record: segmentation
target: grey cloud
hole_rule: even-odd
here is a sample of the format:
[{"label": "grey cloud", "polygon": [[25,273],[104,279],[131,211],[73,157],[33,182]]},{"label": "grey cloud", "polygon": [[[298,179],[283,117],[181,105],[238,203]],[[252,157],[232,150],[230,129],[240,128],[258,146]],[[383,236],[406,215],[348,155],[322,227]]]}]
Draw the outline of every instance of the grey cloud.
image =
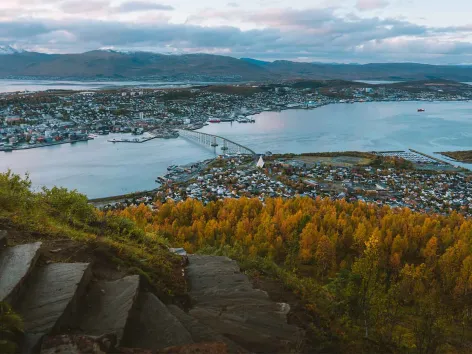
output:
[{"label": "grey cloud", "polygon": [[[13,44],[26,49],[46,48],[55,52],[77,52],[104,47],[121,49],[175,52],[205,52],[218,53],[236,56],[250,56],[262,59],[286,59],[309,58],[318,61],[419,61],[436,63],[445,62],[472,62],[472,44],[465,41],[452,41],[447,39],[450,34],[465,33],[472,33],[472,29],[466,26],[460,27],[436,28],[421,26],[405,21],[395,19],[361,18],[352,15],[342,18],[338,16],[331,10],[313,10],[303,12],[289,9],[284,17],[278,12],[266,12],[262,14],[252,14],[250,21],[259,21],[267,28],[244,31],[234,26],[210,27],[197,24],[173,24],[165,22],[151,23],[131,23],[112,21],[82,20],[66,21],[0,22],[0,43]],[[244,16],[240,12],[237,16]]]},{"label": "grey cloud", "polygon": [[0,38],[4,41],[14,41],[17,39],[27,39],[39,34],[44,34],[50,32],[46,25],[40,22],[25,22],[7,21],[5,22],[0,22]]},{"label": "grey cloud", "polygon": [[115,9],[120,12],[130,12],[147,11],[156,10],[169,11],[174,10],[174,7],[168,5],[150,2],[142,1],[131,1],[123,3]]},{"label": "grey cloud", "polygon": [[358,0],[356,4],[356,8],[361,11],[367,11],[379,9],[387,7],[389,5],[389,1],[385,0]]},{"label": "grey cloud", "polygon": [[60,8],[64,13],[73,14],[81,14],[91,12],[97,12],[108,9],[110,5],[108,0],[92,0],[88,1],[80,0],[72,0],[61,3]]}]

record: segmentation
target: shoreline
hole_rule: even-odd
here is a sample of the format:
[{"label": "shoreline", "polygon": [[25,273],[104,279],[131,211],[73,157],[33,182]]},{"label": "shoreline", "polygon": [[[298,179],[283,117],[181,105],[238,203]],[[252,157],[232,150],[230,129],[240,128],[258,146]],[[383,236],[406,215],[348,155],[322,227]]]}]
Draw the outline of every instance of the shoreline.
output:
[{"label": "shoreline", "polygon": [[110,196],[97,198],[88,198],[88,203],[93,204],[93,205],[102,203],[111,202],[115,202],[123,200],[129,199],[146,196],[146,195],[151,193],[155,193],[158,191],[158,187],[154,189],[145,191],[141,191],[133,192],[121,195]]},{"label": "shoreline", "polygon": [[82,138],[84,139],[80,139],[72,141],[64,141],[48,143],[43,144],[39,145],[26,145],[19,147],[12,147],[10,148],[0,147],[0,151],[6,152],[10,152],[23,150],[27,150],[44,147],[59,145],[68,144],[73,144],[77,142],[86,142],[90,140],[94,140],[91,138]]},{"label": "shoreline", "polygon": [[454,157],[456,155],[462,153],[471,153],[472,155],[472,150],[460,150],[456,151],[434,152],[456,163],[471,164],[472,164],[472,158],[468,157],[461,159],[458,156]]},{"label": "shoreline", "polygon": [[[253,117],[266,112],[280,112],[288,110],[313,110],[325,106],[339,104],[369,103],[396,102],[425,102],[429,103],[442,102],[467,102],[471,101],[467,99],[455,100],[424,100],[412,99],[410,100],[349,100],[345,102],[326,102],[315,105],[304,104],[300,104],[294,107],[281,107],[277,109],[265,110],[257,111],[240,115],[247,117]],[[59,145],[63,144],[88,141],[94,138],[87,138],[71,141],[63,141],[44,144],[31,146],[25,145],[19,148],[15,147],[10,148],[0,147],[0,152],[10,152],[22,150],[27,150],[44,147]],[[143,143],[155,139],[172,139],[180,137],[169,136],[171,137],[154,136],[141,141],[112,141],[108,140],[108,142],[115,143]],[[177,129],[182,129],[192,131],[197,131],[203,128],[204,126],[196,128],[190,128],[186,127]],[[234,119],[231,123],[236,122]],[[227,123],[226,121],[221,123]]]},{"label": "shoreline", "polygon": [[[305,153],[292,154],[292,153],[281,154],[277,154],[271,155],[282,157],[285,155],[294,155],[290,157],[297,157],[310,156],[310,154],[314,156],[328,156],[332,155],[337,156],[348,156],[353,153],[361,155],[362,154],[371,154],[386,153],[403,152],[410,151],[419,155],[421,155],[431,159],[438,163],[450,166],[454,166],[452,162],[445,161],[430,155],[411,148],[404,150],[373,151],[347,151],[327,152]],[[141,191],[132,192],[127,194],[88,199],[89,203],[95,206],[99,205],[103,203],[112,202],[118,202],[123,201],[127,199],[143,197],[148,195],[152,193],[157,193],[159,190],[160,186],[151,190]],[[176,184],[182,183],[182,181],[176,182]]]}]

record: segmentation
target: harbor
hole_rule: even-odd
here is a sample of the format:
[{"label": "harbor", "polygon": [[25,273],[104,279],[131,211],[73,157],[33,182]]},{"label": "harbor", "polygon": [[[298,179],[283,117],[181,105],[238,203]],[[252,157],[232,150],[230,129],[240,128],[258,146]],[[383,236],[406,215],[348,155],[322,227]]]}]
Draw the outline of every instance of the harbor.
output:
[{"label": "harbor", "polygon": [[[224,123],[212,123],[194,132],[219,136],[248,148],[256,153],[271,152],[275,154],[333,151],[407,151],[411,148],[434,157],[436,151],[471,150],[472,146],[467,134],[472,131],[472,122],[462,119],[472,108],[472,103],[462,102],[427,102],[422,105],[427,111],[420,114],[416,112],[418,105],[414,102],[382,102],[329,105],[313,110],[290,110],[279,112],[267,111],[256,116],[254,124]],[[5,171],[9,169],[20,174],[29,173],[34,188],[59,186],[77,190],[92,198],[97,198],[155,189],[157,176],[163,176],[168,173],[167,167],[173,165],[179,166],[206,160],[225,154],[223,142],[218,141],[216,147],[199,143],[193,139],[181,137],[174,139],[152,139],[144,144],[110,143],[109,139],[132,139],[140,136],[124,133],[117,134],[110,131],[110,135],[97,135],[86,143],[65,144],[11,153],[0,153],[0,168]],[[452,163],[470,169],[472,164]]]},{"label": "harbor", "polygon": [[26,144],[22,145],[16,145],[6,144],[0,145],[0,151],[7,152],[12,152],[16,150],[27,150],[39,148],[43,147],[47,147],[60,145],[67,144],[74,144],[80,142],[86,142],[94,139],[89,137],[82,137],[80,138],[72,139],[68,139],[57,141],[53,141],[35,144],[30,145]]}]

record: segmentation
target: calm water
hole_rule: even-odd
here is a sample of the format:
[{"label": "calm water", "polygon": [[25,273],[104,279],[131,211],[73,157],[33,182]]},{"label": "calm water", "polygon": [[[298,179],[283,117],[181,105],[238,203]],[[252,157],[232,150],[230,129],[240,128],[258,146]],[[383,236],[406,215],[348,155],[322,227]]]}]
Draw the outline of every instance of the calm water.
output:
[{"label": "calm water", "polygon": [[[402,150],[413,148],[428,153],[451,150],[472,149],[472,102],[384,102],[328,105],[314,110],[291,110],[280,112],[266,112],[256,116],[256,124],[226,123],[212,124],[203,128],[204,132],[221,135],[251,148],[257,152],[312,152],[358,150],[362,151],[383,150]],[[56,185],[77,189],[92,198],[122,194],[156,187],[155,178],[165,173],[167,166],[202,160],[215,156],[211,150],[183,139],[162,140],[156,139],[143,144],[113,144],[106,141],[115,135],[109,135],[92,141],[7,153],[0,153],[0,172],[9,168],[18,173],[29,172],[35,186],[45,185],[49,187]],[[424,108],[427,112],[417,113],[419,107]]]},{"label": "calm water", "polygon": [[137,81],[64,81],[42,80],[14,80],[0,79],[0,93],[24,91],[30,91],[32,92],[50,90],[73,90],[77,91],[86,90],[90,90],[133,87],[138,88],[158,88],[181,87],[189,87],[197,85],[217,84],[219,83],[203,82],[173,82],[151,81],[147,82]]},{"label": "calm water", "polygon": [[29,171],[31,180],[36,187],[43,186],[52,187],[56,185],[74,189],[86,194],[91,198],[119,195],[142,190],[149,190],[159,186],[155,182],[156,177],[165,174],[168,166],[175,164],[184,164],[209,158],[214,157],[214,153],[201,146],[183,139],[155,139],[142,144],[126,143],[112,143],[105,141],[114,137],[123,137],[123,135],[111,134],[107,136],[101,136],[93,140],[72,144],[66,144],[21,151],[5,152],[0,152],[0,171],[5,171],[9,168],[15,172],[23,174]]},{"label": "calm water", "polygon": [[[372,103],[339,104],[326,106],[311,110],[290,110],[279,112],[265,112],[255,116],[257,122],[253,124],[228,123],[212,124],[203,128],[203,132],[220,135],[252,148],[257,152],[273,151],[278,153],[289,152],[297,153],[312,152],[358,150],[360,151],[401,150],[412,148],[428,153],[451,150],[472,149],[472,102],[376,102]],[[427,110],[421,113],[417,112],[418,107]]]}]

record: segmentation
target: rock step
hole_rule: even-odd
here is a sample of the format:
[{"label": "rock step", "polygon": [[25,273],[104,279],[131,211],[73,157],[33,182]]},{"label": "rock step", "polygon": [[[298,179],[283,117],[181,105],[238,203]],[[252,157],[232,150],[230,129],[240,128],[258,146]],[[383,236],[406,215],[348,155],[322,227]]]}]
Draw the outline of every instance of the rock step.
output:
[{"label": "rock step", "polygon": [[35,347],[44,334],[48,333],[61,326],[62,324],[67,323],[77,314],[77,299],[81,297],[91,276],[91,268],[89,263],[55,263],[39,268],[32,274],[24,293],[18,300],[17,310],[24,320],[25,338],[24,352],[29,352]]},{"label": "rock step", "polygon": [[297,327],[275,320],[265,313],[255,313],[251,316],[239,314],[229,311],[225,311],[214,309],[196,307],[188,312],[190,315],[195,318],[201,323],[213,329],[246,349],[259,353],[280,353],[293,352],[293,348],[302,341],[303,336],[301,331]]},{"label": "rock step", "polygon": [[187,271],[188,278],[190,285],[190,295],[195,306],[189,311],[189,315],[197,319],[200,323],[209,327],[214,331],[230,339],[242,347],[249,350],[264,353],[287,352],[299,344],[303,337],[303,332],[287,323],[287,314],[290,309],[288,304],[271,302],[266,292],[254,288],[246,275],[241,273],[239,267],[236,262],[225,257],[201,256],[190,256]]},{"label": "rock step", "polygon": [[6,301],[13,304],[15,301],[21,287],[24,283],[32,269],[33,269],[40,252],[41,242],[27,244],[5,248],[0,251],[0,301]]},{"label": "rock step", "polygon": [[109,333],[115,333],[117,340],[117,345],[119,345],[124,333],[134,304],[138,296],[140,280],[138,275],[133,275],[114,281],[100,281],[92,285],[80,305],[81,311],[81,315],[78,321],[78,326],[81,332],[88,335],[98,336]]},{"label": "rock step", "polygon": [[207,326],[202,324],[195,318],[189,315],[182,310],[178,307],[174,305],[169,305],[168,307],[169,311],[173,314],[188,331],[192,337],[192,338],[195,343],[210,342],[221,342],[226,344],[228,353],[247,353],[247,351],[230,340],[222,335],[213,330]]},{"label": "rock step", "polygon": [[203,307],[211,309],[220,310],[237,314],[241,314],[244,318],[249,318],[257,316],[257,314],[264,313],[266,317],[272,317],[276,320],[286,321],[286,317],[290,310],[290,305],[283,303],[276,303],[266,299],[251,298],[251,302],[248,302],[248,298],[240,297],[233,297],[229,296],[224,297],[210,298],[207,300],[198,302],[198,307]]},{"label": "rock step", "polygon": [[180,346],[194,343],[189,332],[169,310],[154,294],[147,292],[141,292],[134,308],[124,337],[121,346],[131,348],[142,348],[154,350],[158,350],[173,346]]}]

